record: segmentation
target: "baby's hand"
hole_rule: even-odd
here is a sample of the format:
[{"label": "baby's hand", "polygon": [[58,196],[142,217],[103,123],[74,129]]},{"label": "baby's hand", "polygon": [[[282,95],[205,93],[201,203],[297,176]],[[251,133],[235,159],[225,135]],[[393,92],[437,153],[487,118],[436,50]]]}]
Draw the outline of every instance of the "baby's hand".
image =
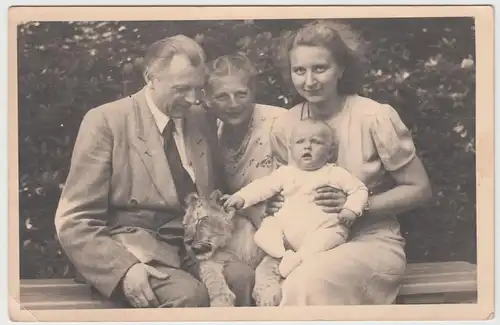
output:
[{"label": "baby's hand", "polygon": [[226,196],[226,195],[222,197],[222,200],[226,200],[225,201],[223,205],[223,208],[226,210],[233,208],[237,210],[241,209],[244,205],[245,204],[245,200],[242,198],[234,195],[230,196]]},{"label": "baby's hand", "polygon": [[340,222],[349,227],[352,225],[357,218],[357,215],[352,211],[348,209],[342,209],[340,213],[339,214],[339,218]]}]

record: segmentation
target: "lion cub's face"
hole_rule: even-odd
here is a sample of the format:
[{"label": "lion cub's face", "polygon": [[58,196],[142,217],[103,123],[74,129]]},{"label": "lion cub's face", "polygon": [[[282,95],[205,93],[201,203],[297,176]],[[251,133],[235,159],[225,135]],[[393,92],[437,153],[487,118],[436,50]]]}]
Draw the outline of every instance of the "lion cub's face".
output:
[{"label": "lion cub's face", "polygon": [[220,203],[221,194],[217,189],[208,198],[200,197],[192,192],[186,199],[187,207],[183,222],[185,233],[184,237],[186,244],[190,246],[193,252],[199,260],[204,260],[209,259],[218,248],[224,247],[232,232],[233,228],[232,218],[234,213],[229,213],[224,210]]}]

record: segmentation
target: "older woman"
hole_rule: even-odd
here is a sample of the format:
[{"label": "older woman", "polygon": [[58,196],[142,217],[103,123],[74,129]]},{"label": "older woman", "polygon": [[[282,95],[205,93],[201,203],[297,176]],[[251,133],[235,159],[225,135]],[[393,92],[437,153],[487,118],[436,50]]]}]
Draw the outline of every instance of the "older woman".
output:
[{"label": "older woman", "polygon": [[[295,89],[304,101],[282,115],[274,123],[271,136],[271,144],[275,154],[283,163],[287,162],[288,149],[287,144],[294,122],[304,118],[318,119],[327,122],[337,132],[338,164],[351,172],[365,183],[370,190],[369,203],[363,215],[358,218],[352,227],[350,240],[345,244],[309,259],[293,271],[283,282],[281,305],[389,304],[394,302],[399,289],[399,282],[405,270],[406,260],[404,248],[405,242],[401,235],[396,215],[422,204],[432,196],[427,174],[420,160],[417,156],[410,132],[392,107],[358,95],[361,73],[359,57],[354,50],[347,46],[340,32],[346,34],[347,29],[339,29],[338,25],[320,21],[309,24],[284,38],[284,68]],[[324,198],[329,202],[330,210],[340,210],[345,200],[345,194],[329,191]]]},{"label": "older woman", "polygon": [[[226,191],[233,193],[253,180],[261,177],[270,173],[274,167],[272,161],[269,140],[269,133],[272,124],[279,115],[287,111],[283,108],[255,103],[255,79],[257,74],[252,64],[246,56],[240,54],[220,56],[208,65],[207,81],[205,85],[205,95],[207,110],[215,114],[218,118],[217,133],[220,146],[220,152],[223,168],[222,172],[226,187]],[[235,285],[236,304],[240,306],[248,306],[252,305],[251,288],[245,288],[249,285],[253,286],[253,282],[243,281],[241,285]],[[247,210],[246,215],[258,227],[264,214],[264,206],[260,205]],[[224,273],[233,274],[243,269],[248,270],[249,266],[234,264],[226,267]]]}]

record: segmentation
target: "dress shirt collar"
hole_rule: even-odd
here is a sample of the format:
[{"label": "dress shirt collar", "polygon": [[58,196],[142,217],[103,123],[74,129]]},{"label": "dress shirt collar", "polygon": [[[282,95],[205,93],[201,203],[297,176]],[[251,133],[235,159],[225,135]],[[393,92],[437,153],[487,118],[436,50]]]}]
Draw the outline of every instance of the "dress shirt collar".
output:
[{"label": "dress shirt collar", "polygon": [[[145,91],[145,98],[148,106],[154,118],[156,124],[161,134],[171,118],[160,110],[157,106],[153,100],[151,95],[151,91],[148,86]],[[177,133],[180,133],[182,129],[182,119],[177,118],[173,119],[175,124]]]}]

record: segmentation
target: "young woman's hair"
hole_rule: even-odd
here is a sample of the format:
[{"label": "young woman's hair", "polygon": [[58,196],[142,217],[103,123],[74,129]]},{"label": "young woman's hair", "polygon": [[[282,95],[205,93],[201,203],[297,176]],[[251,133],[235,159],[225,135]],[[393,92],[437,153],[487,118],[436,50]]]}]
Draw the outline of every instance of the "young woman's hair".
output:
[{"label": "young woman's hair", "polygon": [[307,24],[296,31],[286,32],[282,35],[281,41],[277,53],[277,62],[282,71],[285,81],[291,84],[290,56],[290,51],[299,46],[308,46],[321,47],[327,49],[331,54],[336,64],[345,69],[339,81],[337,90],[339,94],[346,95],[356,94],[360,89],[364,72],[364,62],[361,52],[361,42],[358,36],[346,25],[330,21],[326,21],[320,20]]},{"label": "young woman's hair", "polygon": [[248,57],[242,53],[235,53],[237,54],[222,55],[206,65],[207,79],[207,87],[209,88],[212,80],[223,77],[237,75],[246,79],[251,90],[254,91],[256,84],[256,79],[258,74],[256,69]]},{"label": "young woman's hair", "polygon": [[176,35],[176,36],[164,38],[150,45],[145,55],[142,72],[144,79],[148,82],[159,73],[168,68],[169,65],[173,57],[178,54],[182,54],[186,56],[194,67],[198,67],[204,64],[205,60],[205,54],[202,48],[195,40],[183,35]]}]

